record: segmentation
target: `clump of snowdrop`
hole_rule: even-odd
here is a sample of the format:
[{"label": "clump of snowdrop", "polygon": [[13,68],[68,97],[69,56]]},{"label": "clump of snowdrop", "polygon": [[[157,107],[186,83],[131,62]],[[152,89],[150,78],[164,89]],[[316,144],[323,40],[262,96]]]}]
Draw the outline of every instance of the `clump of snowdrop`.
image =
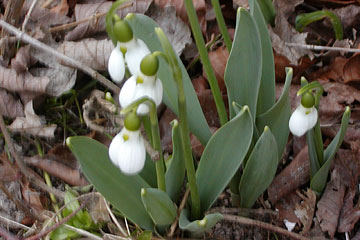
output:
[{"label": "clump of snowdrop", "polygon": [[126,70],[126,65],[128,68],[130,73],[133,75],[139,72],[141,59],[150,53],[150,51],[145,43],[140,39],[136,39],[130,26],[126,21],[122,20],[116,15],[114,15],[115,22],[114,25],[114,35],[117,41],[117,44],[110,56],[108,63],[108,71],[112,80],[117,83],[120,83],[124,78]]},{"label": "clump of snowdrop", "polygon": [[140,131],[141,121],[135,112],[136,111],[132,111],[126,115],[124,122],[124,126],[122,130],[115,136],[111,143],[109,147],[109,156],[114,165],[118,166],[120,168],[121,172],[127,175],[134,175],[140,172],[143,168],[145,163],[146,155],[146,151],[143,138]]},{"label": "clump of snowdrop", "polygon": [[[140,66],[140,70],[126,81],[121,90],[119,97],[119,101],[122,108],[125,108],[132,103],[137,100],[145,96],[149,97],[151,99],[155,102],[156,106],[159,106],[162,100],[163,88],[161,80],[157,77],[157,73],[159,66],[159,62],[158,57],[153,54],[149,54],[144,57],[141,62]],[[138,105],[137,114],[142,115],[148,114],[150,110],[150,106],[146,103]]]},{"label": "clump of snowdrop", "polygon": [[314,127],[317,121],[318,117],[318,113],[316,108],[315,107],[315,99],[314,95],[310,92],[306,92],[308,93],[303,94],[301,99],[301,103],[293,113],[289,121],[289,128],[293,135],[300,136],[304,135],[306,132]]}]

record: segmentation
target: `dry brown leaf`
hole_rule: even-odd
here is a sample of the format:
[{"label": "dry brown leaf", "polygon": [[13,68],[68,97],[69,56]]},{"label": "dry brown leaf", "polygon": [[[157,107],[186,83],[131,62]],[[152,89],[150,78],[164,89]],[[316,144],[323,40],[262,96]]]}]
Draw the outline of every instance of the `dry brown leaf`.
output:
[{"label": "dry brown leaf", "polygon": [[333,63],[331,64],[326,68],[321,68],[318,72],[314,73],[315,78],[319,80],[321,82],[327,82],[330,80],[332,80],[338,82],[342,82],[343,80],[343,69],[345,64],[348,60],[346,58],[342,57],[336,57]]},{"label": "dry brown leaf", "polygon": [[61,4],[60,2],[57,6],[54,7],[50,10],[51,12],[63,15],[67,15],[67,14],[69,10],[69,6],[67,0],[61,0]]},{"label": "dry brown leaf", "polygon": [[300,220],[296,215],[294,211],[295,211],[295,206],[299,204],[301,201],[301,199],[298,194],[297,195],[295,191],[293,192],[288,194],[277,201],[274,207],[279,213],[279,220],[283,223],[285,223],[285,220],[292,223],[296,223],[300,225],[301,224]]},{"label": "dry brown leaf", "polygon": [[337,228],[341,209],[343,205],[343,203],[345,192],[345,186],[341,183],[341,179],[338,170],[334,169],[331,174],[331,178],[330,182],[328,182],[324,192],[322,196],[317,205],[318,211],[317,209],[316,216],[320,224],[320,226],[323,232],[327,232],[331,238],[333,238]]},{"label": "dry brown leaf", "polygon": [[[277,9],[283,13],[285,18],[287,19],[290,15],[294,13],[295,7],[299,5],[305,1],[303,0],[277,0]],[[278,11],[277,12],[278,14]]]},{"label": "dry brown leaf", "polygon": [[4,181],[5,182],[10,181],[14,181],[20,179],[21,175],[21,173],[18,169],[18,168],[15,164],[11,164],[8,158],[6,151],[3,151],[0,156],[0,181]]},{"label": "dry brown leaf", "polygon": [[44,209],[40,199],[40,195],[39,192],[37,192],[29,186],[31,184],[26,180],[24,180],[22,186],[22,193],[23,199],[26,203],[37,215],[41,213]]},{"label": "dry brown leaf", "polygon": [[171,6],[167,7],[161,8],[153,4],[153,7],[149,8],[148,14],[153,20],[157,22],[167,36],[175,51],[180,56],[186,45],[192,43],[191,32],[187,24],[184,23],[180,18],[176,16],[176,12],[175,8]]},{"label": "dry brown leaf", "polygon": [[[91,217],[95,224],[102,223],[106,223],[110,221],[111,220],[109,214],[107,210],[106,203],[104,197],[99,194],[96,193],[89,195],[82,200],[89,202],[87,204],[87,210],[88,210]],[[87,199],[89,200],[91,201],[87,201]]]},{"label": "dry brown leaf", "polygon": [[268,193],[270,202],[274,204],[280,199],[292,192],[299,187],[307,183],[310,179],[310,169],[308,155],[308,150],[305,146],[296,156],[286,168],[276,176],[271,184],[268,189]]},{"label": "dry brown leaf", "polygon": [[308,189],[305,193],[305,195],[299,192],[298,191],[298,195],[302,198],[303,201],[299,204],[296,204],[295,209],[295,211],[294,211],[296,215],[300,220],[303,225],[303,230],[299,233],[303,235],[308,233],[311,227],[315,210],[316,200],[316,196],[315,192],[310,189]]},{"label": "dry brown leaf", "polygon": [[2,115],[8,117],[12,118],[19,117],[23,117],[24,115],[23,107],[20,101],[18,100],[13,96],[5,90],[0,88],[0,111]]},{"label": "dry brown leaf", "polygon": [[247,8],[248,10],[249,6],[248,1],[246,0],[233,0],[233,4],[236,5],[236,8],[240,7]]},{"label": "dry brown leaf", "polygon": [[343,70],[343,75],[344,81],[345,83],[356,82],[360,82],[360,54],[359,54],[351,57],[345,64]]},{"label": "dry brown leaf", "polygon": [[[69,41],[73,41],[88,37],[96,33],[101,32],[105,32],[105,17],[102,17],[98,19],[93,18],[93,20],[80,24],[74,29],[70,32],[65,35],[65,40]],[[110,8],[113,2],[110,1],[92,4],[76,4],[75,9],[75,15],[76,21],[79,21],[93,17],[95,14],[106,13]],[[123,18],[129,13],[145,13],[149,7],[153,0],[138,0],[133,2],[133,6],[125,8],[117,11],[117,14],[121,17],[119,18]]]},{"label": "dry brown leaf", "polygon": [[25,72],[18,75],[14,69],[8,69],[1,66],[0,67],[0,83],[1,87],[9,91],[14,92],[25,92],[40,93],[42,94],[46,92],[46,88],[49,82],[50,81],[48,77],[35,77],[31,74],[29,72]]},{"label": "dry brown leaf", "polygon": [[[177,13],[184,22],[187,23],[189,22],[188,19],[186,10],[184,2],[184,0],[155,0],[155,4],[163,8],[168,7],[166,6],[171,6],[175,7]],[[205,35],[207,26],[206,17],[206,7],[205,0],[193,0],[194,7],[196,11],[202,31]]]},{"label": "dry brown leaf", "polygon": [[11,67],[18,73],[24,72],[27,71],[31,64],[31,57],[29,53],[30,45],[26,45],[26,46],[20,48],[17,53],[15,57],[11,61]]},{"label": "dry brown leaf", "polygon": [[112,41],[106,39],[102,40],[90,39],[85,39],[78,42],[69,41],[65,41],[58,47],[58,51],[75,60],[79,61],[85,65],[90,67],[95,70],[100,71],[107,71],[108,60],[112,51],[114,47]]},{"label": "dry brown leaf", "polygon": [[204,91],[209,88],[207,81],[203,76],[200,76],[194,79],[192,79],[192,83],[195,90],[195,91],[198,95]]},{"label": "dry brown leaf", "polygon": [[274,1],[274,6],[277,14],[275,20],[275,29],[269,29],[273,47],[276,53],[286,57],[290,62],[292,64],[296,66],[300,58],[306,55],[308,55],[311,60],[313,56],[311,51],[306,49],[287,46],[285,43],[289,43],[306,44],[307,33],[299,33],[291,26],[282,12],[282,10],[279,5],[278,1]]},{"label": "dry brown leaf", "polygon": [[17,117],[10,126],[8,126],[9,129],[14,132],[18,132],[30,134],[36,136],[53,138],[54,136],[54,132],[56,128],[56,125],[54,124],[48,126],[44,125],[41,119],[38,115],[35,114],[33,107],[33,102],[31,101],[25,105],[25,117]]},{"label": "dry brown leaf", "polygon": [[[228,50],[224,47],[221,47],[217,49],[217,50],[209,52],[209,58],[215,74],[220,90],[224,93],[226,92],[226,88],[224,80],[224,76],[226,64],[229,56],[229,54]],[[204,70],[203,71],[203,75],[206,79],[206,74]]]}]

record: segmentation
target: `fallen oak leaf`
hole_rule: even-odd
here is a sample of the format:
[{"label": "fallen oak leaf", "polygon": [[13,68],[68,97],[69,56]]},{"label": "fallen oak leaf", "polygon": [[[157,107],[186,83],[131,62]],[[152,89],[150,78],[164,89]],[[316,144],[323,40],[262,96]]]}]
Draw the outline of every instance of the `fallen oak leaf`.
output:
[{"label": "fallen oak leaf", "polygon": [[334,169],[331,174],[331,178],[330,182],[328,182],[324,192],[322,196],[317,205],[318,210],[316,212],[316,216],[320,223],[320,226],[323,232],[327,232],[331,238],[333,238],[337,228],[341,209],[343,205],[343,202],[345,194],[345,186],[341,183],[341,179],[338,170]]},{"label": "fallen oak leaf", "polygon": [[59,15],[64,15],[66,16],[69,10],[69,6],[67,0],[61,0],[60,4],[59,4],[51,9],[50,11],[54,13],[61,14]]},{"label": "fallen oak leaf", "polygon": [[15,58],[14,57],[11,61],[11,68],[12,68],[18,73],[19,73],[27,71],[31,64],[32,63],[30,54],[29,53],[30,45],[28,45],[21,47],[17,52]]},{"label": "fallen oak leaf", "polygon": [[0,181],[6,182],[9,181],[14,181],[20,179],[21,175],[21,173],[18,168],[15,164],[11,164],[5,151],[3,151],[0,156]]},{"label": "fallen oak leaf", "polygon": [[309,188],[305,193],[305,195],[299,192],[297,192],[300,197],[301,197],[303,201],[299,204],[296,204],[294,213],[296,214],[296,215],[300,220],[303,225],[303,229],[299,234],[304,235],[308,233],[311,227],[315,210],[316,202],[316,195],[314,191],[313,191]]},{"label": "fallen oak leaf", "polygon": [[33,107],[33,103],[34,102],[30,101],[29,102],[25,104],[25,108],[24,113],[25,113],[25,117],[17,117],[8,128],[12,131],[14,132],[18,132],[30,134],[36,136],[53,138],[54,136],[54,132],[56,128],[56,124],[52,124],[48,126],[44,126],[42,122],[40,117],[35,114]]},{"label": "fallen oak leaf", "polygon": [[359,69],[360,63],[360,54],[358,54],[353,56],[349,59],[347,61],[344,65],[343,70],[343,79],[345,83],[360,82],[360,67]]},{"label": "fallen oak leaf", "polygon": [[10,117],[10,118],[23,117],[24,115],[23,107],[22,103],[9,93],[5,90],[0,88],[0,111],[3,116]]}]

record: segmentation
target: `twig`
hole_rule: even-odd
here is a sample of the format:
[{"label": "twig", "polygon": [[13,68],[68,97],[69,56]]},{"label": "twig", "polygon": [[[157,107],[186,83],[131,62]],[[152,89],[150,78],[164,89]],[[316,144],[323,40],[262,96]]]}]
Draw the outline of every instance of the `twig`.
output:
[{"label": "twig", "polygon": [[231,222],[235,222],[240,224],[249,226],[253,226],[261,228],[284,235],[292,239],[306,240],[310,240],[310,239],[300,235],[301,234],[294,233],[274,225],[260,221],[247,218],[239,216],[224,214],[223,215],[223,220]]},{"label": "twig", "polygon": [[231,208],[219,207],[215,207],[217,208],[213,208],[207,211],[206,214],[214,213],[217,212],[223,214],[240,214],[238,215],[244,214],[248,214],[265,215],[269,215],[273,216],[277,218],[279,214],[278,213],[278,212],[268,209],[261,209],[263,208],[256,209],[238,208]]},{"label": "twig", "polygon": [[17,222],[9,219],[2,216],[0,216],[0,221],[7,225],[8,227],[13,228],[20,228],[28,231],[29,230],[33,229],[27,226]]},{"label": "twig", "polygon": [[31,182],[39,187],[45,191],[53,193],[56,196],[63,199],[64,197],[64,193],[54,188],[50,187],[40,180],[30,171],[28,169],[23,162],[23,161],[17,154],[15,149],[11,138],[6,128],[3,118],[2,114],[0,112],[0,128],[3,134],[8,147],[10,152],[13,156],[20,170],[29,180]]},{"label": "twig", "polygon": [[25,32],[26,30],[26,26],[28,22],[32,12],[36,5],[38,1],[39,0],[33,0],[33,1],[25,17],[22,27],[22,31]]},{"label": "twig", "polygon": [[34,47],[49,53],[62,60],[66,65],[71,66],[82,71],[98,81],[106,87],[115,93],[119,95],[120,88],[96,71],[80,62],[73,59],[63,54],[43,43],[33,38],[27,34],[17,29],[11,25],[0,19],[0,26],[4,29],[14,34],[18,40],[31,44]]},{"label": "twig", "polygon": [[[74,22],[58,26],[50,28],[50,32],[54,32],[66,30],[70,28],[74,27],[80,24],[87,22],[89,22],[95,19],[95,21],[98,21],[98,19],[106,15],[108,13],[106,12],[102,13],[99,13],[94,15],[90,17],[89,18]],[[131,3],[124,4],[120,6],[119,6],[118,10],[125,9],[123,8],[131,7],[133,4],[133,2],[129,2]]]},{"label": "twig", "polygon": [[7,240],[19,240],[19,238],[18,238],[14,235],[9,232],[0,226],[0,236],[4,237]]},{"label": "twig", "polygon": [[79,208],[78,208],[69,215],[50,227],[37,234],[27,238],[24,240],[36,240],[46,236],[48,234],[56,229],[61,225],[67,222],[68,221],[80,211],[85,205],[86,201],[84,201],[80,206]]},{"label": "twig", "polygon": [[291,43],[286,42],[285,44],[288,46],[297,47],[311,50],[320,51],[340,51],[352,53],[359,53],[360,51],[360,49],[353,49],[338,47],[330,47],[326,46],[312,45],[303,44]]},{"label": "twig", "polygon": [[[127,236],[127,233],[125,231],[119,223],[114,215],[111,210],[108,204],[104,198],[105,205],[108,212],[111,218],[117,227],[121,232],[124,236]],[[125,238],[128,239],[127,237]],[[131,240],[131,237],[130,238]]]},{"label": "twig", "polygon": [[174,222],[171,226],[170,231],[168,235],[169,239],[170,238],[173,236],[176,229],[179,218],[181,212],[184,208],[187,200],[189,196],[190,190],[189,188],[188,188],[185,193],[183,198],[178,209],[177,214],[176,220]]},{"label": "twig", "polygon": [[97,240],[102,240],[103,238],[96,236],[96,235],[82,229],[77,228],[66,224],[62,225],[66,228],[67,228],[79,234],[88,238],[88,239]]}]

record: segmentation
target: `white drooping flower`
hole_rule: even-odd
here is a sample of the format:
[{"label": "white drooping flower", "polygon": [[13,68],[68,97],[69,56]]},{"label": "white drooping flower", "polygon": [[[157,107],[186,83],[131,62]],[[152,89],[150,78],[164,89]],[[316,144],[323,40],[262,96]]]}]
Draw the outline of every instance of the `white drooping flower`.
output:
[{"label": "white drooping flower", "polygon": [[[142,60],[141,65],[141,70],[126,81],[122,88],[120,92],[119,99],[120,104],[123,109],[135,101],[145,96],[149,97],[151,99],[155,102],[156,106],[159,106],[162,100],[163,88],[161,80],[157,78],[156,73],[158,69],[158,62],[157,58],[149,54]],[[142,115],[148,114],[150,110],[150,106],[146,103],[143,103],[138,106],[137,110],[137,114]]]},{"label": "white drooping flower", "polygon": [[122,20],[118,20],[114,25],[114,33],[117,40],[117,45],[113,50],[110,56],[108,63],[108,71],[112,80],[117,83],[119,83],[123,80],[125,73],[125,63],[129,70],[132,75],[136,73],[140,70],[140,63],[143,58],[150,53],[150,51],[145,43],[140,39],[136,39],[133,35],[132,29],[127,22]]},{"label": "white drooping flower", "polygon": [[115,136],[111,143],[109,147],[109,156],[114,165],[118,166],[123,173],[127,175],[134,175],[140,172],[143,168],[145,163],[146,157],[146,151],[143,138],[140,131],[141,120],[133,111],[125,117],[123,129]]},{"label": "white drooping flower", "polygon": [[293,135],[299,136],[299,137],[303,135],[309,130],[313,128],[316,124],[318,119],[318,114],[317,110],[314,105],[315,99],[314,101],[313,96],[310,92],[311,96],[306,93],[302,98],[300,105],[297,108],[293,113],[290,118],[289,123],[289,128]]}]

